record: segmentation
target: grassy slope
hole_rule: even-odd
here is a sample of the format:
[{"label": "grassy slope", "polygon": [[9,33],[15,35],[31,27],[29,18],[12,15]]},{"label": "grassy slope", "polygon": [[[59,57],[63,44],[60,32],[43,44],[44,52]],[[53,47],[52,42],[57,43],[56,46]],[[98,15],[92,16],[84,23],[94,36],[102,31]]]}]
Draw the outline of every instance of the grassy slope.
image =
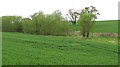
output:
[{"label": "grassy slope", "polygon": [[[111,33],[116,32],[118,32],[118,21],[116,20],[113,20],[109,21],[97,21],[95,22],[94,27],[92,31],[93,32],[111,32],[109,33],[113,32]],[[74,25],[70,25],[70,28],[73,30],[77,30],[78,31],[79,30],[79,26],[77,25],[72,26]]]},{"label": "grassy slope", "polygon": [[117,20],[115,21],[110,20],[112,21],[97,21],[95,24],[95,26],[93,32],[113,32],[111,33],[115,32],[118,32],[118,21]]},{"label": "grassy slope", "polygon": [[118,61],[116,60],[118,59],[117,56],[118,56],[117,51],[117,39],[115,38],[100,38],[84,39],[71,37],[57,36],[50,36],[34,35],[19,33],[12,33],[4,32],[3,35],[3,64],[16,64],[20,65],[27,64],[47,64],[77,64],[75,65],[80,64],[82,65],[87,64],[114,64],[112,65],[117,64]]},{"label": "grassy slope", "polygon": [[2,32],[0,32],[0,67],[2,64]]}]

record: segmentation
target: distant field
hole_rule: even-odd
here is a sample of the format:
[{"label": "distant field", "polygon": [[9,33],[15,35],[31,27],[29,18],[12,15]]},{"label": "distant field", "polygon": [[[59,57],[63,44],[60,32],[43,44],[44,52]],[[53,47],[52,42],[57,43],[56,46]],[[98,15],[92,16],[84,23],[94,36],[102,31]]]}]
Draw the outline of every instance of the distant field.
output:
[{"label": "distant field", "polygon": [[0,32],[0,67],[2,64],[2,32]]},{"label": "distant field", "polygon": [[93,30],[93,32],[118,32],[118,21],[99,21],[98,23],[97,21]]},{"label": "distant field", "polygon": [[[110,21],[96,21],[94,25],[94,27],[92,31],[93,32],[97,32],[101,33],[102,31],[102,33],[109,32],[107,33],[111,32],[109,33],[118,32],[118,21],[116,20],[112,20]],[[78,31],[79,30],[79,26],[77,25],[73,25],[75,26],[71,25],[70,27],[73,31],[74,30]]]},{"label": "distant field", "polygon": [[[118,49],[117,38],[103,37],[96,38],[96,37],[91,38],[87,39],[83,39],[78,37],[60,36],[52,36],[34,35],[22,33],[15,33],[3,32],[3,45],[2,43],[3,49],[3,56],[2,56],[3,61],[3,65],[50,65],[59,65],[63,64],[68,65],[79,65],[77,64],[84,65],[93,65],[91,64],[98,65],[109,65],[107,64],[113,65],[117,65],[118,63]],[[96,23],[100,25],[98,26],[97,26],[99,31],[98,32],[102,30],[106,30],[103,28],[107,27],[107,29],[108,29],[112,26],[105,26],[107,25],[107,22],[103,23],[106,24],[106,25],[102,26],[102,22],[100,23]],[[110,25],[113,25],[111,29],[114,27],[115,28],[116,28],[114,23],[112,22],[110,22]],[[109,30],[110,32],[114,32],[116,31]],[[102,28],[104,29],[100,29],[101,28]]]}]

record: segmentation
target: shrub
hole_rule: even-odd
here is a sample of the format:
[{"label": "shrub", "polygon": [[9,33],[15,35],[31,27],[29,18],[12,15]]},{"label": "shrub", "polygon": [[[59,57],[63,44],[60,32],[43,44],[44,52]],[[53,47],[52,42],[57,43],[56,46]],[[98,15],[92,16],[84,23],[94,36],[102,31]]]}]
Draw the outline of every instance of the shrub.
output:
[{"label": "shrub", "polygon": [[22,29],[24,33],[31,33],[31,34],[35,33],[36,29],[36,28],[35,24],[31,21],[32,20],[28,18],[24,18],[22,21]]},{"label": "shrub", "polygon": [[12,19],[11,21],[12,17],[10,16],[2,16],[2,31],[8,32],[12,32],[13,30],[12,23]]},{"label": "shrub", "polygon": [[41,30],[41,34],[46,35],[66,35],[68,32],[68,28],[66,23],[68,23],[63,21],[62,22],[62,18],[60,14],[58,13],[52,13],[54,14],[46,15],[46,19],[44,23],[42,23],[41,28],[40,32]]},{"label": "shrub", "polygon": [[34,23],[36,31],[35,29],[35,33],[37,34],[41,34],[41,30],[40,32],[42,24],[45,23],[45,16],[43,12],[39,12],[32,15],[32,22]]},{"label": "shrub", "polygon": [[31,16],[31,20],[30,18],[22,18],[18,16],[5,16],[1,17],[3,18],[3,25],[2,23],[3,27],[3,31],[12,32],[21,32],[35,34],[50,35],[67,35],[68,31],[69,31],[68,26],[66,21],[63,21],[63,16],[62,18],[61,13],[58,9],[57,11],[55,11],[51,14],[46,15],[42,12],[40,12],[36,13]]},{"label": "shrub", "polygon": [[9,32],[21,32],[22,31],[22,27],[21,22],[22,17],[18,16],[2,16],[2,31]]}]

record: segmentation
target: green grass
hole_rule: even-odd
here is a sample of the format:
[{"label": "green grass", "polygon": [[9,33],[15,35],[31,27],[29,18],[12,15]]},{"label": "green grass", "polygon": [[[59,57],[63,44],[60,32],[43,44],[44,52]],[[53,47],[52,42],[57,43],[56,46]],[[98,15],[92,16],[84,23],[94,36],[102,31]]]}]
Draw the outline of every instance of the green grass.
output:
[{"label": "green grass", "polygon": [[118,32],[118,21],[117,20],[115,21],[98,21],[96,22],[94,27],[93,32],[108,32],[113,33],[114,32]]},{"label": "green grass", "polygon": [[87,39],[80,38],[78,37],[60,36],[50,36],[36,35],[21,33],[15,33],[3,32],[3,42],[2,46],[3,50],[3,65],[79,65],[109,65],[107,64],[113,65],[117,65],[118,63],[118,51],[117,38],[113,38],[107,37],[108,38],[101,37],[97,38],[95,37]]},{"label": "green grass", "polygon": [[[97,32],[102,33],[100,32],[105,33],[107,33],[105,32],[110,33],[118,32],[118,21],[116,20],[111,20],[109,21],[96,21],[93,28],[92,32]],[[79,25],[70,25],[69,28],[70,26],[71,30],[74,30],[79,31]]]},{"label": "green grass", "polygon": [[0,32],[0,67],[2,64],[2,32]]}]

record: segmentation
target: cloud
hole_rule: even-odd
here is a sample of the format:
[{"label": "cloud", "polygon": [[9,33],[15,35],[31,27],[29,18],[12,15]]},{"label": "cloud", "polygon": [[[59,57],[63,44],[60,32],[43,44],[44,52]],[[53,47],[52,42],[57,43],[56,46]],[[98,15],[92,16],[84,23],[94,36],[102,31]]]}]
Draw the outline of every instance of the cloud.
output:
[{"label": "cloud", "polygon": [[73,8],[77,9],[81,9],[87,6],[95,6],[99,11],[101,15],[100,15],[98,20],[117,20],[118,18],[118,0],[103,0],[105,1],[101,0],[1,0],[0,3],[0,16],[7,15],[20,15],[26,17],[27,17],[36,12],[41,10],[42,11],[46,13],[51,13],[55,10],[60,9],[64,15],[65,14],[66,14],[68,10],[68,9]]}]

